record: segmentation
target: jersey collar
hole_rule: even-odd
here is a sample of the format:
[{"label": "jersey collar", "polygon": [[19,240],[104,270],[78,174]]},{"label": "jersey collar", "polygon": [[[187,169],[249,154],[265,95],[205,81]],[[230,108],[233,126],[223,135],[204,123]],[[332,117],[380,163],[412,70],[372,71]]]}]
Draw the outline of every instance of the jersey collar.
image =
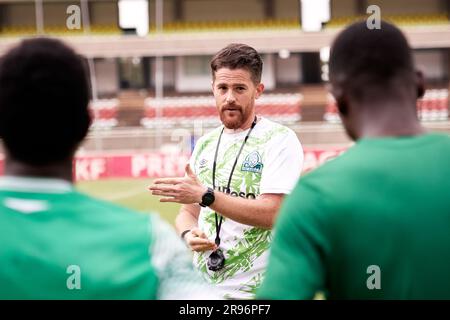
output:
[{"label": "jersey collar", "polygon": [[54,193],[58,194],[67,193],[73,191],[73,185],[69,182],[65,180],[61,179],[26,177],[8,176],[0,177],[0,189],[3,190],[17,191],[22,192],[45,193]]}]

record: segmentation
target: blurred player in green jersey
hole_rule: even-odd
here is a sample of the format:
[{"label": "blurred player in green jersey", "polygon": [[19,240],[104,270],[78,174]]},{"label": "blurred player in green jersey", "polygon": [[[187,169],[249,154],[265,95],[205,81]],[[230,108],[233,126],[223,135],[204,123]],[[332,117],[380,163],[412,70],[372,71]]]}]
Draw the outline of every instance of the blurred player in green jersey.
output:
[{"label": "blurred player in green jersey", "polygon": [[381,29],[368,29],[364,21],[350,26],[337,37],[331,49],[330,62],[330,82],[345,129],[356,144],[344,154],[304,177],[283,205],[275,230],[275,235],[265,282],[257,295],[261,298],[284,299],[312,299],[317,291],[322,291],[328,299],[450,299],[450,136],[426,132],[417,119],[416,100],[424,92],[422,75],[415,71],[410,47],[400,30],[388,23],[381,23]]},{"label": "blurred player in green jersey", "polygon": [[0,299],[204,299],[217,297],[193,269],[189,255],[181,241],[171,228],[153,215],[140,214],[87,196],[76,191],[72,183],[72,164],[74,152],[87,133],[90,123],[88,108],[89,95],[87,78],[81,58],[73,50],[56,40],[42,38],[23,41],[0,59],[0,133],[5,149],[5,176],[0,178]]}]

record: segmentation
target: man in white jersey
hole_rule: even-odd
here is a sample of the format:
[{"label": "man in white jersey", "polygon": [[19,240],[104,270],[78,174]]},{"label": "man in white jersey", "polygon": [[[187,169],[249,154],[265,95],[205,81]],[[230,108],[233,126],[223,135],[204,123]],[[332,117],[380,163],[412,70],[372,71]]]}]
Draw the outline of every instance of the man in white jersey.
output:
[{"label": "man in white jersey", "polygon": [[210,282],[215,283],[225,298],[236,299],[245,299],[254,298],[254,294],[262,281],[266,266],[268,249],[272,238],[271,229],[277,212],[285,194],[289,193],[294,186],[300,174],[303,162],[303,154],[301,145],[295,133],[288,128],[257,115],[255,108],[255,101],[263,92],[265,86],[261,83],[262,59],[255,49],[243,44],[230,44],[215,55],[211,62],[213,80],[212,88],[220,118],[223,125],[200,138],[196,145],[186,170],[186,176],[182,178],[172,178],[158,179],[150,189],[154,195],[163,196],[160,202],[174,202],[183,204],[175,222],[180,235],[194,252],[194,263]]}]

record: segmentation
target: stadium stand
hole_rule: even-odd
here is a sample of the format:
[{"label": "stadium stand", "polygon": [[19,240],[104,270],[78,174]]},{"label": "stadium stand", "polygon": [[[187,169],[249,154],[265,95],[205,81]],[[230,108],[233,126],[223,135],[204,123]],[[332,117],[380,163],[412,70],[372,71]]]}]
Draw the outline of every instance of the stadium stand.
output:
[{"label": "stadium stand", "polygon": [[324,115],[323,116],[323,120],[330,123],[340,123],[341,121],[339,116],[337,107],[336,102],[332,95],[329,92],[327,95],[327,103]]},{"label": "stadium stand", "polygon": [[[449,89],[427,89],[423,97],[423,98],[417,100],[417,110],[419,119],[423,121],[446,121],[449,115],[448,108],[449,102],[448,97]],[[328,94],[327,99],[327,103],[326,110],[323,117],[324,121],[331,123],[340,123],[340,119],[338,113],[336,103],[334,99],[331,94]]]},{"label": "stadium stand", "polygon": [[[164,127],[172,127],[178,125],[189,125],[196,121],[200,121],[208,125],[212,125],[219,124],[219,121],[214,100],[212,96],[195,96],[193,97],[167,97],[162,99],[148,98],[145,101],[145,115],[141,122],[142,125],[147,128],[153,128],[158,124]],[[285,124],[292,124],[299,121],[301,118],[300,106],[302,98],[302,94],[266,94],[256,101],[257,111],[258,114]]]},{"label": "stadium stand", "polygon": [[422,99],[417,100],[418,114],[419,118],[423,121],[443,121],[447,120],[449,115],[448,110],[448,102],[449,104],[448,95],[448,89],[431,89],[426,91]]},{"label": "stadium stand", "polygon": [[[252,20],[230,21],[192,21],[172,22],[164,24],[163,31],[166,32],[186,32],[209,31],[232,31],[245,29],[246,30],[256,30],[279,29],[299,29],[301,26],[298,19],[268,19],[264,20]],[[149,31],[154,31],[156,27],[151,26]]]},{"label": "stadium stand", "polygon": [[[276,19],[254,20],[228,21],[201,21],[173,22],[164,24],[163,32],[186,32],[209,31],[220,31],[249,30],[287,29],[300,29],[301,25],[300,20],[295,19]],[[385,16],[386,20],[403,26],[414,25],[430,25],[449,24],[447,14],[412,14],[410,15],[391,15]],[[366,16],[346,16],[348,17],[333,18],[325,26],[332,28],[345,26],[356,20],[366,18]],[[151,26],[150,31],[156,30],[154,26]]]},{"label": "stadium stand", "polygon": [[4,26],[0,31],[0,35],[3,37],[10,36],[8,37],[28,36],[35,35],[36,33],[36,26]]},{"label": "stadium stand", "polygon": [[[258,101],[258,113],[289,125],[302,135],[301,140],[307,144],[320,145],[344,144],[348,142],[341,130],[340,121],[334,100],[327,92],[325,84],[326,78],[311,81],[311,75],[322,75],[324,62],[318,62],[316,68],[305,55],[316,54],[331,41],[336,28],[343,27],[359,18],[367,18],[366,8],[369,3],[354,0],[342,1],[331,1],[331,20],[325,24],[323,32],[302,34],[300,1],[296,0],[249,1],[232,0],[203,1],[197,0],[164,0],[163,35],[155,33],[155,0],[149,0],[150,33],[146,39],[129,36],[120,36],[123,32],[118,25],[117,0],[90,1],[89,34],[83,28],[69,31],[66,26],[68,0],[56,1],[43,1],[43,34],[65,38],[88,57],[93,57],[97,81],[97,97],[104,99],[91,103],[94,120],[92,136],[119,141],[92,145],[96,151],[99,144],[107,150],[157,148],[156,144],[149,145],[149,138],[163,133],[170,137],[170,130],[180,127],[191,129],[195,119],[207,128],[219,124],[214,101],[209,89],[187,89],[185,84],[195,81],[209,81],[209,65],[187,68],[186,56],[210,56],[212,48],[237,39],[254,44],[266,55],[265,68],[270,70],[271,87]],[[428,0],[425,5],[421,0],[382,0],[373,2],[382,7],[382,18],[404,26],[418,59],[418,64],[423,70],[429,89],[423,98],[417,102],[418,114],[421,120],[434,129],[449,132],[450,127],[448,104],[450,46],[448,41],[450,12],[441,0]],[[0,53],[22,37],[36,34],[35,7],[32,0],[16,1],[0,1]],[[164,50],[163,93],[166,98],[159,101],[154,98],[156,85],[156,68],[155,55]],[[121,59],[141,62],[127,65]],[[282,50],[288,52],[287,59],[281,55]],[[236,10],[240,5],[250,10]],[[272,1],[274,6],[264,6]],[[128,84],[136,79],[134,86]]]},{"label": "stadium stand", "polygon": [[[36,26],[4,26],[0,31],[0,36],[5,37],[30,36],[36,35]],[[46,34],[54,36],[74,36],[85,35],[85,31],[83,28],[70,30],[69,33],[66,26],[58,25],[50,25],[43,27]],[[93,35],[117,35],[122,32],[120,28],[116,25],[91,25],[90,28],[89,33]]]},{"label": "stadium stand", "polygon": [[92,101],[90,105],[90,109],[94,118],[91,128],[96,129],[110,129],[118,125],[117,115],[119,104],[119,99],[99,99],[101,100]]},{"label": "stadium stand", "polygon": [[[382,16],[385,20],[400,26],[420,26],[433,25],[448,24],[449,22],[447,14],[410,14],[408,15],[392,15]],[[357,20],[364,19],[368,17],[362,15],[360,16],[350,16],[335,18],[331,19],[325,26],[329,28],[343,27]]]},{"label": "stadium stand", "polygon": [[[166,33],[189,32],[211,32],[220,31],[224,32],[244,30],[252,31],[265,30],[298,30],[302,27],[299,20],[295,18],[290,19],[275,19],[253,20],[221,21],[184,21],[168,22],[163,25],[162,32]],[[449,20],[446,14],[412,14],[408,15],[387,15],[385,19],[400,26],[428,26],[448,24]],[[0,32],[2,36],[20,36],[37,34],[35,26],[5,26]],[[111,24],[106,25],[102,24],[92,24],[90,28],[90,33],[97,35],[109,35],[122,33],[122,30],[117,25]],[[327,28],[338,28],[349,24],[356,20],[366,18],[366,16],[360,16],[355,15],[343,17],[333,18],[324,26]],[[72,30],[68,34],[66,26],[61,25],[45,26],[45,33],[52,35],[77,35],[84,34],[84,29]],[[157,28],[153,25],[149,25],[150,32],[155,32]]]}]

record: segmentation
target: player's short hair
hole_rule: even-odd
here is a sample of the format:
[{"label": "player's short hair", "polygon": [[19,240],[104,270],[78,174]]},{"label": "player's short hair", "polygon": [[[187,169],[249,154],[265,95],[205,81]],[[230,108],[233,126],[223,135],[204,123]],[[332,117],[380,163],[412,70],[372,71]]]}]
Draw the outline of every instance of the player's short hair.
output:
[{"label": "player's short hair", "polygon": [[415,82],[414,65],[411,50],[404,35],[396,26],[386,22],[381,22],[381,29],[369,29],[364,21],[353,24],[340,33],[333,43],[330,54],[329,69],[331,82],[340,86],[354,99],[361,102],[378,97],[387,97],[391,94],[395,94],[395,90],[401,85],[413,90]]},{"label": "player's short hair", "polygon": [[9,154],[16,160],[33,165],[45,165],[64,160],[71,156],[76,148],[86,135],[91,121],[88,109],[89,95],[89,86],[84,61],[73,50],[58,40],[46,38],[25,39],[0,59],[0,135]]},{"label": "player's short hair", "polygon": [[233,43],[225,47],[215,54],[210,63],[213,78],[214,80],[216,71],[222,68],[228,68],[232,70],[237,69],[244,69],[250,72],[252,80],[255,84],[260,83],[262,74],[263,62],[258,52],[253,48],[244,44]]}]

